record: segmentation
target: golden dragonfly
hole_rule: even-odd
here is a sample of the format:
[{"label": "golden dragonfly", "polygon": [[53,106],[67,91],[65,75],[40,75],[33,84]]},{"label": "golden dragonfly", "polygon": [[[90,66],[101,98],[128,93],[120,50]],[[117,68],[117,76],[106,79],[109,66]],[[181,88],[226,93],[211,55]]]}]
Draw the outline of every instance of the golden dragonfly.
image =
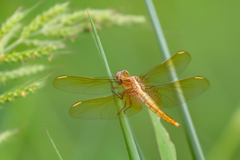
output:
[{"label": "golden dragonfly", "polygon": [[[96,78],[72,76],[68,76],[66,75],[57,77],[53,82],[54,87],[61,90],[75,93],[88,94],[101,94],[114,92],[111,95],[103,97],[88,100],[80,101],[72,105],[69,112],[72,117],[77,118],[114,118],[130,116],[140,111],[142,108],[141,102],[160,117],[178,128],[179,124],[160,109],[161,108],[167,108],[179,105],[199,95],[208,89],[210,85],[209,81],[203,77],[197,76],[179,80],[177,81],[171,81],[171,77],[170,75],[174,73],[179,74],[184,71],[191,59],[190,54],[184,51],[180,51],[162,63],[146,71],[139,76],[130,76],[129,72],[125,70],[117,72],[114,78]],[[117,109],[116,104],[116,100],[122,102],[123,105],[121,109]],[[121,91],[115,91],[121,89]]]}]

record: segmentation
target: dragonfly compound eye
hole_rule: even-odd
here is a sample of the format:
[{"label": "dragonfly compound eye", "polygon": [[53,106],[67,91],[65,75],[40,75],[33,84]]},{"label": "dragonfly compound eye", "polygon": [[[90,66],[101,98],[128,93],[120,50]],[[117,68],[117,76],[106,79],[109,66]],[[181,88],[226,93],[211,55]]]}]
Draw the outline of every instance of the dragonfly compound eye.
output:
[{"label": "dragonfly compound eye", "polygon": [[120,76],[122,72],[123,71],[118,71],[115,75],[115,77],[117,80]]}]

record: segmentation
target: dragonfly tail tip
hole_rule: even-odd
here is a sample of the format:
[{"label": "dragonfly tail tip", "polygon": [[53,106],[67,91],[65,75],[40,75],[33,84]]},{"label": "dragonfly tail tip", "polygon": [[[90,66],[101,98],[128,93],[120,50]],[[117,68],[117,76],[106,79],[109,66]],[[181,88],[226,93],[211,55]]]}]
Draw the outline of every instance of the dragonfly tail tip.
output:
[{"label": "dragonfly tail tip", "polygon": [[178,127],[180,124],[176,122],[175,124],[174,122],[174,126]]}]

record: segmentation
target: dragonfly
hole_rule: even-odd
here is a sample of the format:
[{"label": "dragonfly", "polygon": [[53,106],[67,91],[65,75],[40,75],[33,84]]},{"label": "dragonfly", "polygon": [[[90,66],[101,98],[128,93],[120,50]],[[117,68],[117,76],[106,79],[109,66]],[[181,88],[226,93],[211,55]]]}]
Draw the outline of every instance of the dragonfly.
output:
[{"label": "dragonfly", "polygon": [[[175,74],[178,75],[183,72],[190,62],[191,61],[191,57],[189,53],[181,50],[162,63],[146,71],[139,76],[130,76],[129,72],[125,70],[117,72],[114,78],[97,78],[73,76],[69,76],[65,75],[57,77],[53,82],[54,87],[61,90],[74,93],[87,94],[101,94],[112,93],[111,95],[87,100],[80,101],[72,105],[69,112],[70,116],[77,118],[95,118],[102,119],[123,118],[138,113],[142,108],[141,101],[148,108],[164,120],[177,127],[180,125],[177,122],[165,113],[162,109],[177,106],[201,94],[210,87],[210,83],[206,78],[199,76],[173,81],[171,75]],[[121,103],[120,108],[115,105],[119,102]]]}]

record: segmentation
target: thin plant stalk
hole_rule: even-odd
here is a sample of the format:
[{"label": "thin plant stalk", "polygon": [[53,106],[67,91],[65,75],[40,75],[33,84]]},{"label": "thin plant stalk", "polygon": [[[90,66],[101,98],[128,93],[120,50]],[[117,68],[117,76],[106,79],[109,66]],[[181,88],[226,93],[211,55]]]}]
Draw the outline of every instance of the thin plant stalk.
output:
[{"label": "thin plant stalk", "polygon": [[16,129],[12,130],[8,130],[1,133],[0,134],[0,145],[7,140],[12,136],[18,133],[19,131],[19,129]]},{"label": "thin plant stalk", "polygon": [[174,145],[172,141],[170,139],[169,135],[167,131],[164,127],[160,121],[160,117],[155,114],[155,113],[150,110],[148,110],[150,115],[153,126],[155,132],[155,136],[157,141],[159,153],[161,160],[177,160],[176,150]]},{"label": "thin plant stalk", "polygon": [[[170,54],[165,37],[164,36],[160,23],[153,3],[152,0],[144,0],[154,29],[156,37],[157,37],[159,47],[164,60],[167,60],[169,57],[170,59]],[[205,160],[205,158],[199,141],[189,112],[186,103],[182,103],[184,104],[180,105],[181,112],[183,116],[184,122],[186,126],[188,134],[196,159],[201,160]],[[178,78],[176,74],[177,73],[174,73],[170,75],[170,76],[172,80],[177,80]],[[182,97],[178,97],[181,99],[182,99]]]},{"label": "thin plant stalk", "polygon": [[237,153],[240,142],[240,136],[239,138],[240,132],[240,107],[238,107],[234,112],[232,115],[230,120],[218,139],[210,150],[207,156],[207,159],[212,160],[214,159],[219,160],[225,160],[234,159],[233,156]]},{"label": "thin plant stalk", "polygon": [[[18,45],[22,42],[22,39],[18,38],[20,39],[18,39],[10,45],[4,50],[4,52],[8,52],[9,51]],[[40,5],[43,1],[42,0],[38,2],[33,6],[29,9],[24,12],[24,14],[23,18],[32,11]]]},{"label": "thin plant stalk", "polygon": [[45,129],[50,140],[58,156],[60,160],[63,160],[56,146],[49,133],[45,124],[44,125]]},{"label": "thin plant stalk", "polygon": [[[135,142],[133,134],[127,118],[119,118],[119,120],[123,134],[125,142],[129,157],[130,160],[140,160],[140,156],[138,151],[137,146]],[[96,41],[97,46],[99,50],[100,55],[102,59],[108,75],[109,77],[113,77],[112,76],[107,60],[105,53],[102,46],[100,39],[97,33],[97,31],[93,22],[90,16],[89,17],[90,21],[93,31],[94,36]],[[116,107],[120,108],[119,106]],[[115,104],[118,105],[118,103]]]}]

